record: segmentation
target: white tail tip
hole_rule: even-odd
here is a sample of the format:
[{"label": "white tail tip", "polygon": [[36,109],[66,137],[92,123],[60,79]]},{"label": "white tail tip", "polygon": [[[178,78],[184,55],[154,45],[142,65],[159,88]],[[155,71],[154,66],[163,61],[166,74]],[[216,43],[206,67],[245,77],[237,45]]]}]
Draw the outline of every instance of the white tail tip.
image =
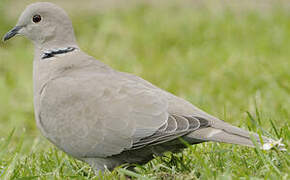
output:
[{"label": "white tail tip", "polygon": [[265,150],[270,150],[274,148],[275,147],[276,147],[280,150],[282,151],[286,151],[285,144],[282,143],[282,138],[276,141],[274,140],[272,140],[270,142],[263,144],[263,145],[262,149]]}]

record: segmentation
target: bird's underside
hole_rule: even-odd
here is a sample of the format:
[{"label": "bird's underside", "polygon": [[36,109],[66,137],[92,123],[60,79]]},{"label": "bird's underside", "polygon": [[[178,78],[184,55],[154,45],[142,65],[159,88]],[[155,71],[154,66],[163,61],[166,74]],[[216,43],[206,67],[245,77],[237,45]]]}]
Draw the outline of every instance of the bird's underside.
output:
[{"label": "bird's underside", "polygon": [[[69,68],[60,72],[64,75],[58,75],[45,83],[40,92],[39,124],[45,136],[60,148],[71,155],[87,162],[98,169],[103,169],[105,164],[107,168],[111,169],[118,165],[125,163],[144,163],[152,159],[154,153],[159,155],[166,151],[176,152],[186,146],[178,139],[181,137],[189,143],[194,144],[207,141],[225,142],[249,146],[253,146],[250,136],[248,132],[239,128],[232,126],[202,111],[186,101],[160,89],[142,79],[132,75],[107,69],[107,66],[103,66],[101,71],[93,66],[99,67],[99,62],[93,60],[90,64],[74,69]],[[260,141],[258,135],[254,135],[259,143]],[[82,76],[85,71],[86,76]],[[267,142],[267,138],[263,139]]]},{"label": "bird's underside", "polygon": [[[121,72],[111,71],[104,73],[95,73],[94,69],[87,69],[79,72],[70,73],[64,72],[66,75],[59,78],[54,78],[43,85],[40,92],[39,124],[45,135],[52,141],[57,144],[61,144],[63,149],[80,157],[106,157],[118,154],[124,151],[139,149],[146,146],[152,146],[173,140],[196,130],[207,127],[211,124],[211,121],[205,119],[203,113],[198,112],[193,106],[185,101],[174,96],[155,87],[149,83],[138,82],[128,74],[124,77],[120,77]],[[178,108],[183,110],[190,109],[194,113],[188,112],[183,114],[179,112],[174,113]],[[90,76],[82,77],[82,71],[87,73],[91,72]],[[84,138],[91,143],[85,143]],[[114,79],[115,83],[108,83]],[[174,104],[179,101],[179,106]],[[81,90],[76,87],[83,87]]]},{"label": "bird's underside", "polygon": [[[117,155],[110,156],[105,159],[101,160],[102,163],[100,165],[100,158],[96,158],[84,157],[80,159],[87,162],[97,169],[104,170],[104,168],[108,168],[110,170],[119,165],[127,163],[131,164],[134,163],[142,164],[147,162],[154,158],[153,155],[157,156],[161,156],[165,152],[169,151],[174,153],[177,152],[188,146],[183,142],[185,141],[190,144],[195,144],[205,142],[205,140],[190,138],[186,136],[189,133],[195,131],[193,130],[209,127],[209,122],[201,118],[193,117],[186,117],[174,115],[170,115],[168,119],[168,123],[167,123],[157,130],[153,135],[140,139],[140,141],[134,144],[133,144],[132,148],[124,150],[124,151]],[[106,166],[103,166],[105,161]]]}]

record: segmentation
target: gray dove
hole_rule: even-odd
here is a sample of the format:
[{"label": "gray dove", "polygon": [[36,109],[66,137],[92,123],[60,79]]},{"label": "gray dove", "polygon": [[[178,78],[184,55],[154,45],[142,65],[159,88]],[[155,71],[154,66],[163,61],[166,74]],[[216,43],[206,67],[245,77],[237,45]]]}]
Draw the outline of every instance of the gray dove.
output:
[{"label": "gray dove", "polygon": [[89,164],[94,168],[101,171],[107,168],[111,170],[124,163],[145,163],[152,159],[154,154],[159,155],[167,151],[175,152],[186,147],[178,138],[182,138],[190,144],[195,144],[210,141],[229,143],[253,147],[252,136],[261,148],[270,149],[276,141],[266,137],[260,137],[256,133],[251,134],[247,131],[229,124],[206,113],[185,100],[161,89],[141,78],[131,74],[117,71],[83,52],[77,44],[71,20],[63,9],[51,3],[41,2],[29,5],[21,15],[16,26],[4,36],[3,41],[7,40],[18,34],[26,37],[32,41],[35,46],[33,68],[34,94],[34,107],[37,126],[45,137],[60,149],[70,155]]}]

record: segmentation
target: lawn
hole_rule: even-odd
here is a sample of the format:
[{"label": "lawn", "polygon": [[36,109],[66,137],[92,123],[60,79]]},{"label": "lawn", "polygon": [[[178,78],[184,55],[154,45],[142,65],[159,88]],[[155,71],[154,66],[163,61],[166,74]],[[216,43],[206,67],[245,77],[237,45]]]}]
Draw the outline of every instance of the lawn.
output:
[{"label": "lawn", "polygon": [[[235,125],[277,139],[282,138],[288,149],[290,137],[289,127],[290,103],[290,5],[286,2],[271,3],[268,1],[262,4],[256,3],[247,6],[236,4],[229,6],[210,1],[184,4],[170,1],[165,4],[137,3],[131,6],[119,8],[110,8],[100,11],[84,11],[79,13],[69,10],[80,47],[86,52],[116,69],[138,75],[162,88],[186,99],[207,112]],[[32,75],[33,45],[26,38],[18,37],[6,43],[0,42],[0,179],[125,179],[129,176],[133,179],[272,179],[289,179],[290,165],[289,153],[277,150],[267,151],[234,145],[215,143],[205,143],[192,146],[176,154],[166,153],[164,157],[157,157],[146,165],[137,165],[134,172],[127,170],[125,165],[105,174],[97,174],[87,165],[68,156],[56,148],[41,135],[35,125],[33,108]],[[18,14],[22,12],[8,12],[6,7],[11,4],[6,0],[0,2],[0,35],[2,36],[15,25],[17,16],[8,16],[7,14]]]}]

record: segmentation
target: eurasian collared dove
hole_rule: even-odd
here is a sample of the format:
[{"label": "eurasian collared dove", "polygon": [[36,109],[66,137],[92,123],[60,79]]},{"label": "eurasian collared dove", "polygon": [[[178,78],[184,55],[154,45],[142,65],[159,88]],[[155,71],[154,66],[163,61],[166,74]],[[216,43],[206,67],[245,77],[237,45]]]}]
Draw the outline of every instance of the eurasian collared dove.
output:
[{"label": "eurasian collared dove", "polygon": [[[212,141],[243,145],[253,147],[249,132],[229,124],[204,112],[185,100],[167,92],[136,76],[115,70],[81,51],[76,41],[71,21],[63,9],[51,3],[40,2],[29,5],[20,17],[16,26],[4,36],[4,42],[17,34],[24,35],[33,42],[35,46],[34,69],[34,104],[37,126],[45,137],[65,152],[76,158],[86,162],[96,169],[103,170],[106,166],[109,170],[123,163],[145,163],[152,159],[154,154],[161,154],[166,151],[176,151],[186,146],[178,139],[181,137],[191,144]],[[257,134],[253,134],[254,138],[261,147],[269,148],[274,141],[270,138],[262,137],[266,147],[262,145],[261,140]]]}]

